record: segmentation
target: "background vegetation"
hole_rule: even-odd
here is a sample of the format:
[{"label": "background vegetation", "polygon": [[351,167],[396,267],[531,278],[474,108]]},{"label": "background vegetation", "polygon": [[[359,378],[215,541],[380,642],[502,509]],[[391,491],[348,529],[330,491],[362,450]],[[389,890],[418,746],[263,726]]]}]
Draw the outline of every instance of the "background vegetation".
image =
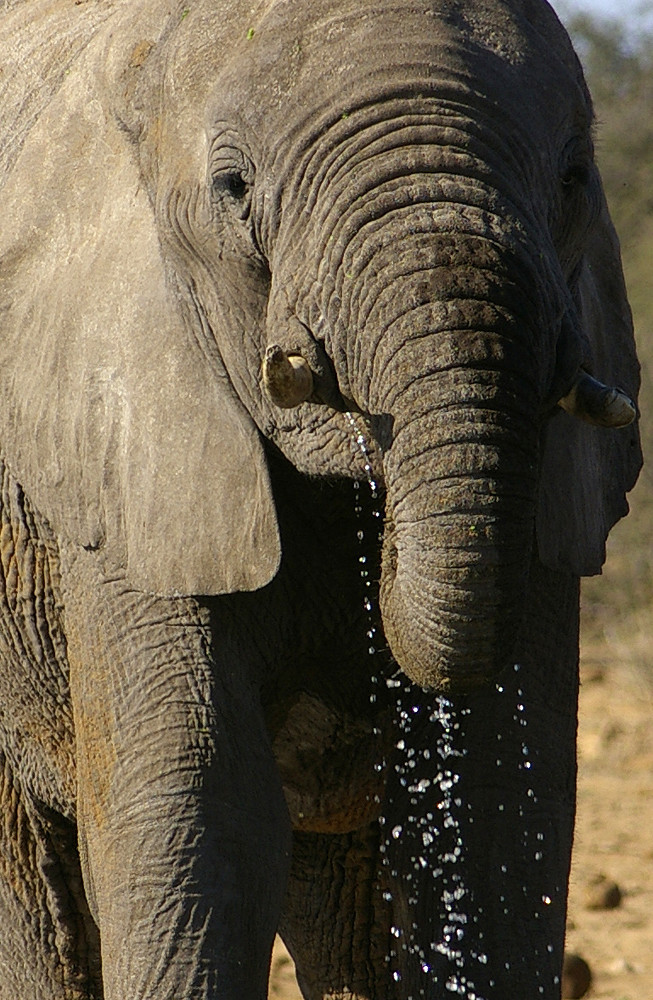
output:
[{"label": "background vegetation", "polygon": [[[621,242],[624,265],[642,365],[641,424],[645,460],[653,455],[653,207],[653,32],[640,21],[601,20],[587,15],[565,16],[564,8],[560,11],[582,60],[594,100],[597,123],[597,154],[612,214]],[[609,541],[608,560],[603,577],[586,581],[583,590],[583,644],[586,655],[617,658],[643,668],[653,684],[653,646],[651,642],[653,603],[653,460],[644,469],[630,498],[632,514],[617,526]]]}]

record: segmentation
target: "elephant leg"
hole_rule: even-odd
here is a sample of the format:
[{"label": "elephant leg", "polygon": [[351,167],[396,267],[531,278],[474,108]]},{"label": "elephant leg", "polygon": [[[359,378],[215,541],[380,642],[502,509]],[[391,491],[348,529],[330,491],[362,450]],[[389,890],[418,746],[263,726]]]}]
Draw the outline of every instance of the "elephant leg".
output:
[{"label": "elephant leg", "polygon": [[88,1000],[102,997],[98,932],[90,914],[82,884],[75,820],[75,772],[72,715],[69,698],[66,647],[60,616],[56,544],[45,525],[37,519],[22,489],[0,463],[0,1000]]},{"label": "elephant leg", "polygon": [[287,813],[255,690],[242,664],[234,663],[235,651],[216,651],[209,609],[192,599],[164,599],[133,592],[120,578],[103,576],[94,553],[78,553],[71,559],[66,556],[63,575],[78,764],[78,818],[85,885],[100,929],[105,1000],[265,1000],[271,951],[283,897],[290,842]]},{"label": "elephant leg", "polygon": [[292,867],[280,930],[281,935],[295,961],[298,983],[306,1000],[333,1000],[337,998],[393,1000],[396,996],[389,968],[391,912],[383,897],[379,860],[379,828],[377,822],[347,834],[294,833]]},{"label": "elephant leg", "polygon": [[4,755],[0,753],[0,926],[0,1000],[102,1000],[98,933],[89,913],[83,890],[76,846],[75,825],[57,814],[34,803],[21,786]]}]

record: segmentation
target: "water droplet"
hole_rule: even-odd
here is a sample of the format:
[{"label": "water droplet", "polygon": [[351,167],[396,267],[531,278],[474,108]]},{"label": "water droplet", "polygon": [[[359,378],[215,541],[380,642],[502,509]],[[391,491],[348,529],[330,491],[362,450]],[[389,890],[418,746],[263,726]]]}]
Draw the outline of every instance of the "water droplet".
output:
[{"label": "water droplet", "polygon": [[397,825],[392,829],[391,834],[394,839],[398,839],[402,835],[403,829],[401,825]]},{"label": "water droplet", "polygon": [[542,902],[546,905],[551,905],[552,901],[551,897],[547,895],[543,895],[542,898]]}]

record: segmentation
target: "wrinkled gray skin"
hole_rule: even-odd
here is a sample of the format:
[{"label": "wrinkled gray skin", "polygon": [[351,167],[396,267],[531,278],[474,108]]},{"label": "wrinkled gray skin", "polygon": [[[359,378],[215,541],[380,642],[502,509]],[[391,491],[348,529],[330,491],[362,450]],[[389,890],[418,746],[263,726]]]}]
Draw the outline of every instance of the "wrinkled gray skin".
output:
[{"label": "wrinkled gray skin", "polygon": [[[0,1000],[263,1000],[276,927],[292,949],[305,997],[442,998],[455,967],[430,945],[443,941],[441,884],[418,863],[413,803],[395,767],[394,690],[370,680],[396,670],[380,633],[408,679],[420,776],[434,777],[437,725],[428,721],[438,689],[452,699],[464,845],[465,971],[484,1000],[557,998],[574,812],[578,576],[600,572],[608,529],[622,515],[640,463],[636,429],[595,427],[558,407],[582,368],[635,398],[638,375],[618,252],[592,155],[592,111],[577,60],[551,9],[540,0],[261,2],[126,0],[32,0],[6,4],[2,19],[0,250],[2,506],[0,596]],[[313,379],[310,399],[284,409],[261,384],[267,345],[298,357]],[[351,483],[365,473],[346,410],[356,413],[385,502],[384,551],[375,543],[373,503]],[[376,657],[369,656],[360,555],[381,587]],[[433,787],[418,805],[446,846]],[[408,832],[381,852],[382,831],[401,824]]]}]

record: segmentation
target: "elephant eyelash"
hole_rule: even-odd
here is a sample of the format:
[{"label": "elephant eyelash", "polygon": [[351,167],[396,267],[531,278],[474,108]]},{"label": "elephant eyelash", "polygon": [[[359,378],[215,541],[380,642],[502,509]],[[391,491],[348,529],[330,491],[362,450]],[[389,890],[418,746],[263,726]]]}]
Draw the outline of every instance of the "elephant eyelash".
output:
[{"label": "elephant eyelash", "polygon": [[227,134],[222,133],[218,141],[213,144],[209,160],[209,174],[213,197],[217,201],[223,201],[238,218],[247,219],[251,204],[251,193],[255,171],[250,156]]}]

